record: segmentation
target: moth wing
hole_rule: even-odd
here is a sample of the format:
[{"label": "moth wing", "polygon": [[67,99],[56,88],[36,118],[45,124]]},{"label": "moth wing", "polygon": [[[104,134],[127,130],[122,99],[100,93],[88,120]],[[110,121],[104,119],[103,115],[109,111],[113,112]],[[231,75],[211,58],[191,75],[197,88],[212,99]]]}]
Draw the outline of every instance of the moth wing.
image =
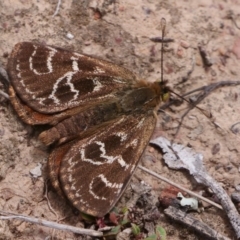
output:
[{"label": "moth wing", "polygon": [[[141,114],[137,115],[129,115],[116,119],[114,123],[90,136],[77,142],[71,146],[67,145],[55,149],[49,158],[50,174],[54,186],[61,192],[60,185],[65,195],[74,206],[82,212],[95,216],[103,216],[111,210],[122,194],[127,185],[150,138],[155,127],[156,119],[153,115],[148,115]],[[56,172],[57,164],[60,170]]]},{"label": "moth wing", "polygon": [[126,69],[106,61],[98,59],[85,55],[51,46],[28,42],[23,42],[15,45],[8,61],[8,71],[10,76],[10,80],[13,87],[19,98],[35,111],[45,114],[49,114],[58,113],[75,107],[84,106],[87,98],[88,104],[94,104],[98,98],[102,101],[108,100],[114,97],[114,93],[132,84],[136,79],[135,75]]}]

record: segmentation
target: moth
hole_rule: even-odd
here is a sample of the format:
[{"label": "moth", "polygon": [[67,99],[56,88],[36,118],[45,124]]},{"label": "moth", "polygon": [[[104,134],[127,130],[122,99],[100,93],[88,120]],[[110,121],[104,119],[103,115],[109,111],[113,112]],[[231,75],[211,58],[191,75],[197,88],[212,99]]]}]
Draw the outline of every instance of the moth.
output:
[{"label": "moth", "polygon": [[26,123],[32,125],[48,124],[50,128],[40,134],[39,138],[44,144],[54,146],[48,161],[49,177],[53,186],[60,195],[66,197],[72,205],[80,211],[90,215],[101,217],[108,213],[116,203],[124,191],[132,176],[142,154],[150,139],[156,125],[156,111],[162,101],[166,101],[169,96],[169,89],[164,81],[149,82],[139,79],[129,70],[104,60],[55,47],[31,42],[22,42],[15,45],[9,58],[7,68],[10,79],[9,94],[12,105],[19,117]]}]

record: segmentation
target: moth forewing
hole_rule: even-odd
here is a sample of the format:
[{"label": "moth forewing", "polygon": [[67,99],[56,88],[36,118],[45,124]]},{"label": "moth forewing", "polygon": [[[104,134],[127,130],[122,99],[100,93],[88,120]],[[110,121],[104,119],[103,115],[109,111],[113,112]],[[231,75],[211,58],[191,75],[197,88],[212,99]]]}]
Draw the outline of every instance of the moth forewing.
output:
[{"label": "moth forewing", "polygon": [[95,103],[97,99],[101,101],[112,97],[111,93],[126,87],[130,83],[136,80],[135,75],[126,69],[106,61],[98,59],[88,56],[51,46],[28,42],[24,42],[16,44],[8,60],[8,72],[10,76],[11,84],[19,97],[24,102],[35,111],[46,114],[55,114],[68,109],[85,105],[86,101]]}]

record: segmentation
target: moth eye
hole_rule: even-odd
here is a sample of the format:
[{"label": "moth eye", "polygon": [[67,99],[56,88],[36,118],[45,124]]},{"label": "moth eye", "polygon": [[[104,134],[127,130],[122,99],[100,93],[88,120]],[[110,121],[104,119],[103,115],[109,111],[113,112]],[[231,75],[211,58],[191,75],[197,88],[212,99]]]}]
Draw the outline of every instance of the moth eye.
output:
[{"label": "moth eye", "polygon": [[166,102],[169,98],[170,97],[170,93],[168,92],[164,93],[163,93],[162,97],[162,101]]}]

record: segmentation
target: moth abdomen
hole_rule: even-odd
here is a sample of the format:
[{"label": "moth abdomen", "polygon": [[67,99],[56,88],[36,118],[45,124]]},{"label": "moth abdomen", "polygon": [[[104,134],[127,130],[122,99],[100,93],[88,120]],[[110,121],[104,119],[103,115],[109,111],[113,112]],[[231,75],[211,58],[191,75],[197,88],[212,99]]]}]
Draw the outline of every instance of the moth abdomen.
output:
[{"label": "moth abdomen", "polygon": [[46,145],[50,145],[54,143],[63,143],[72,140],[76,138],[80,138],[83,133],[90,130],[95,126],[99,126],[103,123],[113,119],[120,114],[119,109],[116,102],[108,103],[93,107],[92,109],[88,109],[63,120],[53,127],[43,132],[39,136],[40,140]]}]

